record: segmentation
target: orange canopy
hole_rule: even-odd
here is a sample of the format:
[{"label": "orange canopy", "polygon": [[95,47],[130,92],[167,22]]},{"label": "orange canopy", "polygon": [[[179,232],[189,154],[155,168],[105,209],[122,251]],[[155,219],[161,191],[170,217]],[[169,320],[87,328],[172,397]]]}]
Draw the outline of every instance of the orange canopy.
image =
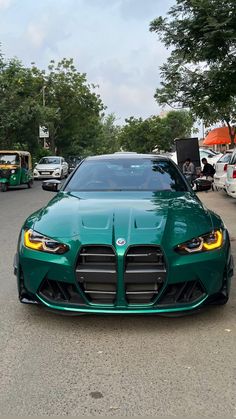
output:
[{"label": "orange canopy", "polygon": [[[223,127],[219,128],[216,128],[209,132],[207,136],[205,138],[203,142],[203,145],[207,145],[224,144],[229,144],[231,143],[231,139],[230,139],[228,127]],[[236,137],[234,141],[236,144]]]}]

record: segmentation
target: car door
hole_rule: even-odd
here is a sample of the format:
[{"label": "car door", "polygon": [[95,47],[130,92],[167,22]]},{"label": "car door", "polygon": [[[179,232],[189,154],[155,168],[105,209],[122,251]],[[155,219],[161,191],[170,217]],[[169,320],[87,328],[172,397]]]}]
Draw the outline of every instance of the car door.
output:
[{"label": "car door", "polygon": [[227,151],[217,162],[215,168],[216,172],[214,176],[215,179],[223,178],[221,177],[225,175],[223,174],[226,174],[228,164],[232,156],[232,153],[228,152]]},{"label": "car door", "polygon": [[227,182],[230,183],[235,183],[236,185],[236,150],[235,150],[232,155],[231,159],[227,167]]}]

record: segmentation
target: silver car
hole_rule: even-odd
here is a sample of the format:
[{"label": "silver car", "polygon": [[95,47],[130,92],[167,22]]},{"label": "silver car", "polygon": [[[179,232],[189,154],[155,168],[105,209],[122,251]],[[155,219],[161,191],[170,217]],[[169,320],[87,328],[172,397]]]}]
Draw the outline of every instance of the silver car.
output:
[{"label": "silver car", "polygon": [[232,154],[233,150],[227,150],[225,154],[218,160],[215,166],[215,170],[216,170],[214,177],[214,185],[216,189],[222,189],[226,190],[225,181],[226,183],[227,175],[227,167],[230,161]]},{"label": "silver car", "polygon": [[47,156],[47,157],[40,158],[42,159],[35,165],[34,172],[34,179],[44,179],[51,178],[62,179],[68,175],[68,164],[63,157],[57,156]]}]

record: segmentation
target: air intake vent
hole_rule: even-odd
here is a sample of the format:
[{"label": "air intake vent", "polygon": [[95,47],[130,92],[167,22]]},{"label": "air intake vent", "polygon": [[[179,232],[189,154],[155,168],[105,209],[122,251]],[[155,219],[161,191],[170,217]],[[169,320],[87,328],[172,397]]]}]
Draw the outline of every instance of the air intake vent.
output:
[{"label": "air intake vent", "polygon": [[167,306],[179,304],[184,304],[197,302],[198,300],[203,298],[206,294],[204,289],[200,282],[196,280],[191,280],[193,281],[189,281],[173,284],[169,284],[163,293],[159,301],[158,300],[158,305]]},{"label": "air intake vent", "polygon": [[43,297],[43,298],[52,302],[76,304],[85,304],[77,289],[75,285],[70,283],[52,280],[46,278],[42,284],[39,290],[38,294]]}]

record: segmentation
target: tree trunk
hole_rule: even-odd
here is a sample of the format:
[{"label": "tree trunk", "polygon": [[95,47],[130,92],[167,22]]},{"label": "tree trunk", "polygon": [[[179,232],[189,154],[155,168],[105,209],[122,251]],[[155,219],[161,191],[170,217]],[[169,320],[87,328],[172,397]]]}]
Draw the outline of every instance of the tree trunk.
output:
[{"label": "tree trunk", "polygon": [[232,149],[236,146],[235,142],[236,136],[236,126],[233,126],[231,127],[230,123],[227,121],[226,120],[229,132],[229,134],[231,142],[229,146],[230,149]]}]

